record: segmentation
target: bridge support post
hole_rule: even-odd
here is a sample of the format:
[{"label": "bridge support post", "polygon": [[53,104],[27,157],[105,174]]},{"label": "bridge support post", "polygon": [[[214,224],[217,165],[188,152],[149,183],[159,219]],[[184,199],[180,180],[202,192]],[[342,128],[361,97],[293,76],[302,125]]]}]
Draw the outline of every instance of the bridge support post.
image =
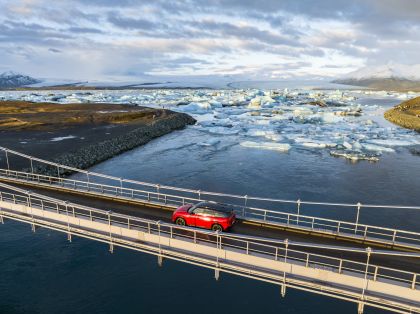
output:
[{"label": "bridge support post", "polygon": [[360,302],[359,304],[358,302],[358,314],[363,314],[364,310],[364,303]]},{"label": "bridge support post", "polygon": [[220,277],[220,271],[217,267],[215,270],[215,280],[218,281]]},{"label": "bridge support post", "polygon": [[5,154],[7,166],[7,170],[10,170],[10,165],[8,156],[8,152],[9,151],[5,150]]},{"label": "bridge support post", "polygon": [[297,215],[296,224],[299,225],[300,210],[301,206],[301,201],[299,198],[296,203],[297,205]]},{"label": "bridge support post", "polygon": [[112,255],[114,251],[114,246],[112,242],[110,244],[109,251]]},{"label": "bridge support post", "polygon": [[158,255],[158,266],[161,267],[163,266],[163,256],[162,255]]},{"label": "bridge support post", "polygon": [[286,294],[286,286],[287,285],[283,284],[281,286],[281,296],[284,298]]},{"label": "bridge support post", "polygon": [[72,235],[73,234],[69,233],[67,235],[67,239],[71,244],[72,240]]},{"label": "bridge support post", "polygon": [[2,215],[0,215],[0,223],[3,224],[4,224],[4,219]]},{"label": "bridge support post", "polygon": [[357,204],[356,220],[355,223],[355,229],[354,231],[356,235],[358,230],[359,219],[361,207],[362,206],[360,202],[358,203]]},{"label": "bridge support post", "polygon": [[31,229],[33,233],[35,233],[37,228],[35,224],[32,223],[31,225]]}]

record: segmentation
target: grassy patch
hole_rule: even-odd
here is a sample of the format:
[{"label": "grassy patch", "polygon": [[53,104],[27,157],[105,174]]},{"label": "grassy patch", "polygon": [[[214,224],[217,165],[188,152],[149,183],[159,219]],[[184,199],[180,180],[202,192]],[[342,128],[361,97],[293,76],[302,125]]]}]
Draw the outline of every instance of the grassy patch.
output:
[{"label": "grassy patch", "polygon": [[388,120],[400,126],[420,132],[420,96],[411,100],[406,101],[385,112],[384,116]]},{"label": "grassy patch", "polygon": [[117,104],[99,104],[95,103],[77,104],[34,103],[19,101],[5,101],[0,103],[0,130],[14,130],[27,129],[46,130],[60,128],[64,128],[68,126],[84,124],[98,125],[109,124],[148,124],[157,119],[163,118],[171,113],[166,110],[146,108],[134,106]]}]

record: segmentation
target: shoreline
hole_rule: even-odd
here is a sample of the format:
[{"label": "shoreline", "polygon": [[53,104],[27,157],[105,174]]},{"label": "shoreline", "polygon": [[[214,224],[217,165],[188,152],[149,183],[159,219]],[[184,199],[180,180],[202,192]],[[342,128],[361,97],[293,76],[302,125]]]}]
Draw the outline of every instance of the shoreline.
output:
[{"label": "shoreline", "polygon": [[420,96],[411,100],[405,101],[394,107],[386,111],[384,114],[385,119],[397,125],[405,128],[414,130],[420,133]]},{"label": "shoreline", "polygon": [[[35,116],[38,121],[52,119],[48,114],[56,116],[57,123],[40,127],[34,122],[34,127],[26,128],[0,128],[0,145],[7,148],[36,157],[76,168],[85,169],[125,152],[143,145],[156,138],[184,128],[195,123],[195,119],[186,114],[163,109],[155,109],[144,107],[136,107],[132,105],[117,105],[128,108],[135,119],[120,121],[121,113],[110,113],[104,120],[96,121],[97,117],[91,115],[91,104],[76,104],[85,107],[90,113],[82,111],[80,114],[87,116],[81,118],[81,122],[75,123],[60,119],[59,113],[51,112],[46,114],[42,112],[29,115],[32,120]],[[16,170],[30,169],[30,165],[18,158],[10,159],[11,169]],[[34,163],[35,172],[41,174],[57,174],[56,168],[41,165]],[[20,116],[13,113],[3,113],[3,116],[15,116],[22,119],[30,114],[25,113]],[[0,156],[0,167],[5,168],[5,156]],[[113,105],[107,104],[100,104],[105,108]],[[33,106],[39,105],[34,103],[27,103]],[[67,174],[63,170],[62,175]]]}]

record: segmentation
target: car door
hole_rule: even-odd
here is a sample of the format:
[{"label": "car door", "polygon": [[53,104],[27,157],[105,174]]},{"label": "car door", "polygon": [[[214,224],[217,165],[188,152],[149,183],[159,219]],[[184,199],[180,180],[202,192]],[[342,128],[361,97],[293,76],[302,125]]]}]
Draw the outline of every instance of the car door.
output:
[{"label": "car door", "polygon": [[[194,211],[195,213],[196,219],[195,224],[196,222],[196,227],[205,228],[211,228],[211,214],[209,210],[204,208],[198,208]],[[197,213],[196,211],[197,209]]]}]

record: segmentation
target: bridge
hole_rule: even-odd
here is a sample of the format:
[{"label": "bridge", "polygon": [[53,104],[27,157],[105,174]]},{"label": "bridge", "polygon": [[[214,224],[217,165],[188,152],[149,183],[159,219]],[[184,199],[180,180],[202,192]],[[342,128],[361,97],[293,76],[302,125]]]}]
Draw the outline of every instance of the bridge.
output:
[{"label": "bridge", "polygon": [[[0,221],[10,219],[30,224],[34,232],[39,226],[67,233],[69,240],[74,235],[108,243],[111,251],[118,246],[156,255],[160,264],[167,258],[194,264],[214,270],[216,279],[225,272],[269,282],[280,286],[282,296],[288,287],[318,293],[357,303],[358,313],[362,313],[365,305],[390,310],[399,313],[420,313],[420,297],[418,277],[418,266],[420,234],[414,231],[401,230],[359,223],[360,211],[364,208],[420,209],[419,207],[328,203],[294,201],[198,191],[123,179],[78,169],[40,159],[4,148],[0,148],[4,153],[7,166],[0,170],[0,181],[9,183],[0,183]],[[178,226],[159,220],[124,214],[119,211],[118,203],[138,208],[147,208],[151,211],[171,211],[179,205],[204,200],[212,200],[231,204],[244,224],[272,229],[272,233],[286,232],[292,234],[311,235],[311,243],[245,234],[208,232],[203,230]],[[355,221],[334,220],[315,216],[301,215],[302,206],[342,207],[355,209]],[[112,211],[62,201],[54,197],[43,195],[47,193],[71,194],[80,199],[88,197],[101,200],[111,205]],[[28,161],[28,171],[18,171],[11,168],[12,155]],[[34,162],[54,170],[56,174],[38,174]],[[405,260],[398,268],[391,267],[385,262],[392,259]],[[28,186],[44,193],[27,192]],[[293,205],[295,213],[283,209]],[[322,243],[325,238],[336,245]],[[353,258],[337,258],[345,254]],[[64,175],[73,173],[71,178]]]}]

